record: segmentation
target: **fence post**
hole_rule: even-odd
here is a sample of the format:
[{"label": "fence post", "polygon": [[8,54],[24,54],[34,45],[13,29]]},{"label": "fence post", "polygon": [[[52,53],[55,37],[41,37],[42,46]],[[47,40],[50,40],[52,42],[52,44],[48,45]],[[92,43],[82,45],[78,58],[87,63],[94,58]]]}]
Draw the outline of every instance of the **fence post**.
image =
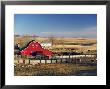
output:
[{"label": "fence post", "polygon": [[56,58],[56,62],[57,64],[57,60]]},{"label": "fence post", "polygon": [[62,63],[63,56],[62,54],[61,63]]},{"label": "fence post", "polygon": [[41,59],[39,59],[40,61],[41,64]]},{"label": "fence post", "polygon": [[86,53],[85,56],[86,58]]},{"label": "fence post", "polygon": [[18,63],[19,65],[19,61],[18,59]]},{"label": "fence post", "polygon": [[69,54],[69,60],[70,58],[70,52]]},{"label": "fence post", "polygon": [[76,65],[76,55],[73,56],[75,56],[74,61]]},{"label": "fence post", "polygon": [[47,59],[45,59],[45,64],[47,64]]},{"label": "fence post", "polygon": [[25,64],[25,59],[23,59],[23,63]]},{"label": "fence post", "polygon": [[51,59],[51,64],[52,62],[52,57]]},{"label": "fence post", "polygon": [[30,63],[30,58],[29,60],[29,65]]}]

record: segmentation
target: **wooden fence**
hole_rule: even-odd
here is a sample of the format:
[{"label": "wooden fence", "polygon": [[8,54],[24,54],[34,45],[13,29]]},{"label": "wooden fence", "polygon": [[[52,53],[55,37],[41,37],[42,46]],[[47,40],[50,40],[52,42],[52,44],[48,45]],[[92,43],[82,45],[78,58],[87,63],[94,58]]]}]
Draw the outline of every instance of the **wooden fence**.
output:
[{"label": "wooden fence", "polygon": [[15,58],[14,63],[17,64],[23,63],[26,64],[31,64],[35,65],[33,64],[46,63],[44,64],[51,63],[96,63],[97,61],[97,55],[95,54],[84,54],[80,55],[69,55],[55,56],[55,58],[54,59],[50,58],[52,59],[31,59],[19,57]]}]

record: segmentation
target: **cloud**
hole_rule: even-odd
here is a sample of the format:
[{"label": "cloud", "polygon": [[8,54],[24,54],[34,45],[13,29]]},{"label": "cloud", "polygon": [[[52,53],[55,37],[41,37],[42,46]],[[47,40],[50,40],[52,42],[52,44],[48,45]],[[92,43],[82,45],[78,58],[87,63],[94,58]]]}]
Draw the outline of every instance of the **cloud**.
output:
[{"label": "cloud", "polygon": [[97,36],[97,27],[90,27],[88,28],[75,30],[69,31],[71,30],[67,31],[63,31],[62,33],[59,29],[59,32],[54,31],[48,32],[41,32],[41,35],[46,36],[51,36],[64,37],[83,37],[96,38]]}]

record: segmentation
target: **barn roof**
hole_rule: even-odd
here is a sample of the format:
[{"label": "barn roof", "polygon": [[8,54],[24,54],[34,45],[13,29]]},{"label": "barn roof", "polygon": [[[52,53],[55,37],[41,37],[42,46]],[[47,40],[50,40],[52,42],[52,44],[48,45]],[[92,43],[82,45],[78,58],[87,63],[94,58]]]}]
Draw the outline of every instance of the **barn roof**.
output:
[{"label": "barn roof", "polygon": [[29,55],[33,52],[40,52],[44,55],[47,56],[51,56],[53,54],[51,50],[50,52],[48,49],[41,48],[43,47],[39,44],[41,43],[39,43],[34,40],[30,41],[21,51],[21,54],[24,55]]},{"label": "barn roof", "polygon": [[35,41],[36,40],[32,40],[28,42],[25,46],[20,49],[20,51],[21,51],[28,47],[30,43]]}]

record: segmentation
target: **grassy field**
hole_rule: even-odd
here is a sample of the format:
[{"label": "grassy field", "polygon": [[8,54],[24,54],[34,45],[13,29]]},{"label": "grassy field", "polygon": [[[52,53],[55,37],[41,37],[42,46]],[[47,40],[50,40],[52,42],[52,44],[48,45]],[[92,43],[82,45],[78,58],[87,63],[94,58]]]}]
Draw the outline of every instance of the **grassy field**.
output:
[{"label": "grassy field", "polygon": [[[15,76],[72,76],[83,75],[85,73],[87,73],[83,76],[95,76],[97,75],[96,70],[97,72],[96,68],[97,69],[96,65],[88,64],[90,65],[86,64],[87,65],[83,64],[42,64],[30,65],[18,64],[20,65],[16,65],[14,71]],[[92,71],[92,73],[88,73],[91,71]],[[84,73],[82,75],[81,72],[82,72]],[[86,71],[84,72],[82,71]]]},{"label": "grassy field", "polygon": [[[85,76],[91,75],[89,76],[96,75],[97,75],[97,64],[93,65],[94,64],[73,64],[75,63],[71,64],[72,63],[68,64],[37,64],[33,65],[29,64],[16,64],[16,66],[14,68],[14,72],[15,76],[62,76],[81,75],[81,77],[84,73]],[[48,49],[52,51],[53,52],[75,52],[73,51],[86,54],[90,53],[91,54],[97,54],[97,40],[93,38],[44,38],[36,37],[38,38],[34,38],[35,41],[40,43],[44,42],[48,42],[53,44],[52,47],[48,48],[49,47],[45,48]],[[15,37],[14,41],[14,45],[15,44],[19,43],[21,48],[26,45],[29,41],[33,40],[34,39],[30,37],[21,37],[19,38]],[[86,57],[85,59],[90,59]],[[75,50],[70,50],[70,49],[74,49]]]},{"label": "grassy field", "polygon": [[[45,42],[49,42],[53,44],[51,48],[46,48],[54,52],[68,51],[68,48],[74,48],[75,50],[74,51],[86,53],[88,53],[88,49],[89,51],[90,52],[96,54],[97,50],[96,52],[97,48],[97,40],[94,38],[44,38],[38,37],[33,39],[38,42],[40,43]],[[14,43],[17,44],[15,43],[20,43],[21,48],[22,47],[26,45],[26,44],[34,38],[31,37],[26,37],[16,38],[15,36],[15,40]]]}]

